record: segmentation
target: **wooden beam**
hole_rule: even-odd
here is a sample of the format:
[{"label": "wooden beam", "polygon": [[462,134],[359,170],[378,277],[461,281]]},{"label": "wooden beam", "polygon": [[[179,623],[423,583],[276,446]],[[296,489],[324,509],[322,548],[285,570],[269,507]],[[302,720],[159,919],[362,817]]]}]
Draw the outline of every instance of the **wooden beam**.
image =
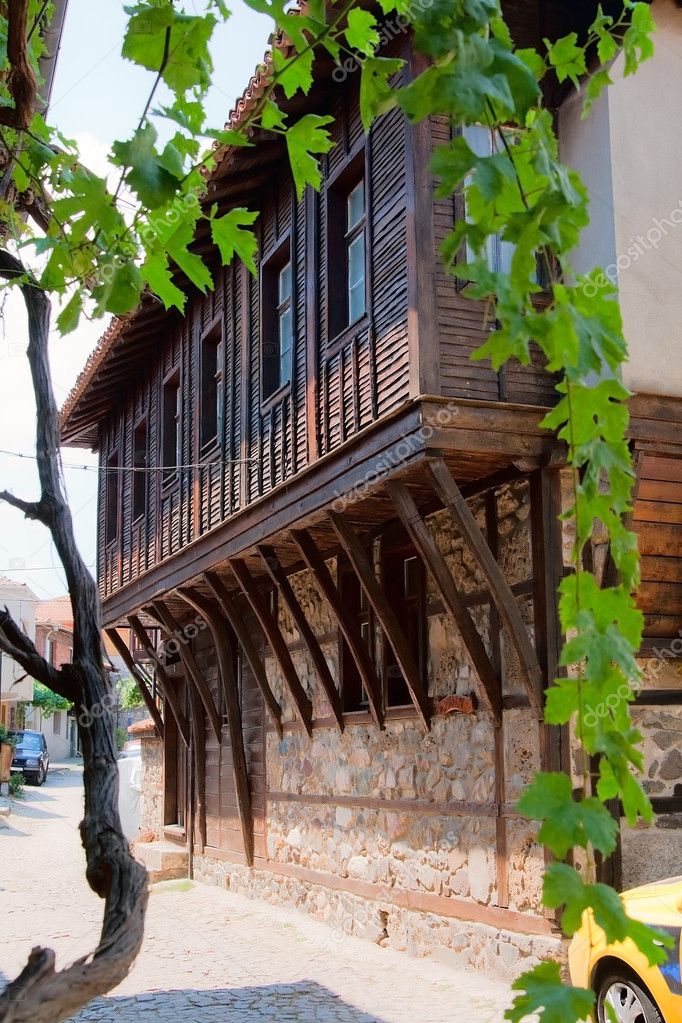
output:
[{"label": "wooden beam", "polygon": [[347,518],[337,511],[329,510],[327,514],[334,530],[356,574],[369,603],[393,651],[418,715],[426,732],[430,729],[430,707],[428,695],[424,688],[417,665],[404,632],[392,607],[378,580],[365,550]]},{"label": "wooden beam", "polygon": [[263,662],[258,653],[242,617],[239,613],[224,583],[215,572],[207,572],[202,575],[202,579],[219,605],[221,609],[230,623],[245,656],[250,666],[271,718],[280,738],[283,736],[282,717],[282,710],[273,693],[269,683]]},{"label": "wooden beam", "polygon": [[132,615],[127,618],[130,627],[136,636],[140,644],[154,664],[157,682],[161,687],[165,702],[170,709],[176,724],[177,728],[186,748],[190,747],[191,738],[188,721],[181,707],[175,690],[167,674],[163,663],[152,643],[146,630],[137,616]]},{"label": "wooden beam", "polygon": [[[188,643],[179,642],[179,653],[188,674],[195,685],[219,745],[222,740],[222,729],[220,716],[217,710],[210,690]],[[171,639],[183,633],[181,627],[166,604],[159,599],[150,604],[156,618],[160,623]]]},{"label": "wooden beam", "polygon": [[206,734],[204,705],[197,686],[189,685],[189,694],[191,717],[192,740],[196,805],[198,821],[199,839],[202,853],[206,843]]},{"label": "wooden beam", "polygon": [[293,621],[310,656],[331,709],[340,731],[344,730],[343,711],[339,690],[332,675],[318,640],[305,615],[274,549],[268,545],[259,545],[258,549],[266,569],[288,609]]},{"label": "wooden beam", "polygon": [[520,661],[531,706],[540,718],[543,713],[543,678],[537,655],[515,598],[501,568],[495,559],[470,509],[443,459],[428,459],[427,465],[435,490],[445,506],[452,515],[465,543],[477,561],[480,569],[490,588],[490,592],[517,652]]},{"label": "wooden beam", "polygon": [[[509,900],[509,863],[506,819],[499,811],[496,820],[496,872],[497,906],[508,908]],[[499,808],[504,804],[506,797],[504,718],[502,713],[500,722],[495,726],[494,737],[494,782],[495,798]],[[497,676],[502,679],[502,649],[500,619],[496,605],[490,599],[489,608],[489,636],[492,664]],[[499,555],[499,525],[496,492],[492,489],[485,492],[486,535],[491,551],[496,559]]]},{"label": "wooden beam", "polygon": [[278,664],[299,716],[308,734],[312,737],[312,704],[299,679],[297,672],[276,618],[270,611],[260,593],[257,584],[251,575],[245,562],[240,559],[233,559],[229,564],[246,598],[259,621],[271,649],[273,655]]},{"label": "wooden beam", "polygon": [[356,620],[351,617],[343,605],[340,594],[322,557],[307,530],[291,530],[292,538],[301,556],[318,583],[321,591],[337,620],[339,626],[357,666],[361,681],[368,697],[371,716],[379,728],[383,728],[384,716],[382,696],[375,669],[368,649]]},{"label": "wooden beam", "polygon": [[232,772],[246,860],[249,866],[253,866],[254,854],[254,835],[251,796],[244,745],[242,720],[237,681],[234,674],[231,652],[231,643],[225,627],[225,622],[215,604],[195,588],[188,586],[177,591],[205,620],[211,631],[216,651],[226,706],[232,756]]},{"label": "wooden beam", "polygon": [[115,628],[105,630],[108,637],[115,647],[136,682],[145,705],[154,723],[157,734],[162,740],[164,736],[164,726],[161,714],[148,687],[146,677],[134,660],[125,642]]},{"label": "wooden beam", "polygon": [[501,683],[478,632],[446,561],[425,521],[421,516],[411,495],[404,484],[395,480],[385,482],[385,487],[415,547],[428,568],[436,584],[444,606],[452,618],[463,639],[479,677],[482,700],[497,725],[501,721],[502,709]]}]

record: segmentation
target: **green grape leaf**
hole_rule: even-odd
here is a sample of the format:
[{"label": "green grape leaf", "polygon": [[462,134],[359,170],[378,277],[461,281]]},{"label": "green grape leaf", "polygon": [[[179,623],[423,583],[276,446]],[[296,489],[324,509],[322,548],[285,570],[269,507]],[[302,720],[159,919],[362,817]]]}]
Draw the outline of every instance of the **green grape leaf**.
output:
[{"label": "green grape leaf", "polygon": [[396,95],[388,80],[399,72],[404,65],[404,61],[397,58],[369,57],[363,62],[361,70],[360,97],[360,105],[363,127],[367,133],[376,117],[392,108],[396,103]]},{"label": "green grape leaf", "polygon": [[167,309],[175,307],[183,313],[186,303],[186,295],[174,284],[166,255],[162,252],[149,253],[141,269],[142,276],[152,290],[161,300]]},{"label": "green grape leaf", "polygon": [[114,142],[112,149],[115,161],[121,167],[128,168],[125,179],[130,188],[136,193],[142,204],[152,210],[169,202],[178,190],[182,167],[175,173],[168,169],[169,158],[159,154],[156,148],[157,131],[149,121],[142,129],[138,130],[128,142]]},{"label": "green grape leaf", "polygon": [[369,12],[357,7],[349,11],[345,36],[349,47],[367,55],[373,54],[380,42],[376,18]]},{"label": "green grape leaf", "polygon": [[290,163],[299,200],[308,184],[318,189],[321,181],[321,172],[317,157],[329,151],[333,145],[327,126],[334,122],[330,115],[306,114],[286,130],[286,141]]},{"label": "green grape leaf", "polygon": [[512,986],[513,990],[524,992],[516,997],[512,1006],[505,1014],[505,1019],[513,1023],[520,1023],[539,1012],[542,1023],[572,1023],[589,1019],[594,1007],[594,995],[591,991],[581,988],[567,986],[562,983],[560,965],[555,962],[542,962],[516,980]]},{"label": "green grape leaf", "polygon": [[228,265],[236,254],[252,273],[256,274],[255,256],[257,249],[257,241],[253,232],[249,228],[257,218],[258,214],[243,208],[234,208],[222,217],[211,216],[211,230],[213,242],[218,246],[223,264]]},{"label": "green grape leaf", "polygon": [[590,843],[603,854],[610,854],[616,847],[616,823],[607,809],[598,799],[589,798],[578,801],[573,798],[571,781],[567,774],[538,772],[517,803],[519,811],[532,819],[543,821],[538,837],[558,858],[563,859],[571,848],[578,846],[585,848]]}]

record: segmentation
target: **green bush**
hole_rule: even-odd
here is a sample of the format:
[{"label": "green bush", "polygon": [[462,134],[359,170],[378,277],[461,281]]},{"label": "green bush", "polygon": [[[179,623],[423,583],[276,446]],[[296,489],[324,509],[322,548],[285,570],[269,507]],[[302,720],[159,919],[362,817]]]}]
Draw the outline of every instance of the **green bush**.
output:
[{"label": "green bush", "polygon": [[16,741],[15,737],[9,735],[9,733],[7,729],[4,725],[0,724],[0,745],[7,744],[7,745],[16,746]]},{"label": "green bush", "polygon": [[56,694],[46,686],[38,681],[34,681],[33,688],[33,697],[32,704],[40,709],[43,716],[46,719],[50,717],[57,711],[65,710],[67,711],[71,709],[73,705],[70,701]]},{"label": "green bush", "polygon": [[127,677],[120,680],[117,684],[120,704],[123,709],[133,709],[143,705],[143,700],[138,687],[133,678]]},{"label": "green bush", "polygon": [[115,730],[115,738],[117,750],[121,751],[128,740],[128,736],[127,729],[118,726]]},{"label": "green bush", "polygon": [[23,775],[16,772],[10,773],[9,786],[9,792],[11,797],[19,799],[24,797],[24,792]]}]

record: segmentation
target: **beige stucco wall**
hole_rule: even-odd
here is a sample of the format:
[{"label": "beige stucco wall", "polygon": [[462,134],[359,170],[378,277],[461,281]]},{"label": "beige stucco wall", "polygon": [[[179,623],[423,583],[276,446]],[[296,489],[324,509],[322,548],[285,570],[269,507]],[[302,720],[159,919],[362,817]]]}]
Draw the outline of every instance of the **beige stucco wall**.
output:
[{"label": "beige stucco wall", "polygon": [[657,25],[655,56],[640,67],[636,74],[624,79],[622,53],[615,61],[611,71],[614,82],[585,122],[580,119],[581,98],[571,97],[563,105],[560,116],[561,151],[563,159],[581,172],[589,190],[592,222],[573,261],[578,272],[601,265],[618,284],[625,331],[630,357],[622,375],[625,383],[634,391],[682,396],[682,347],[679,340],[682,317],[682,183],[679,170],[682,165],[682,109],[679,102],[679,86],[682,82],[682,12],[672,0],[655,0],[651,9]]}]

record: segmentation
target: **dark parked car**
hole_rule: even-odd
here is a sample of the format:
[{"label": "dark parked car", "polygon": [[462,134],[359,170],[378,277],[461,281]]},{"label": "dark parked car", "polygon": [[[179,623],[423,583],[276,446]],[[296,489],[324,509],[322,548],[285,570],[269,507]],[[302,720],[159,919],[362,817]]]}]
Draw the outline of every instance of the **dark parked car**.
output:
[{"label": "dark parked car", "polygon": [[44,735],[38,731],[20,730],[9,732],[11,738],[15,740],[16,744],[12,761],[11,771],[23,773],[25,780],[41,786],[47,777],[49,766],[49,758],[46,741]]}]

